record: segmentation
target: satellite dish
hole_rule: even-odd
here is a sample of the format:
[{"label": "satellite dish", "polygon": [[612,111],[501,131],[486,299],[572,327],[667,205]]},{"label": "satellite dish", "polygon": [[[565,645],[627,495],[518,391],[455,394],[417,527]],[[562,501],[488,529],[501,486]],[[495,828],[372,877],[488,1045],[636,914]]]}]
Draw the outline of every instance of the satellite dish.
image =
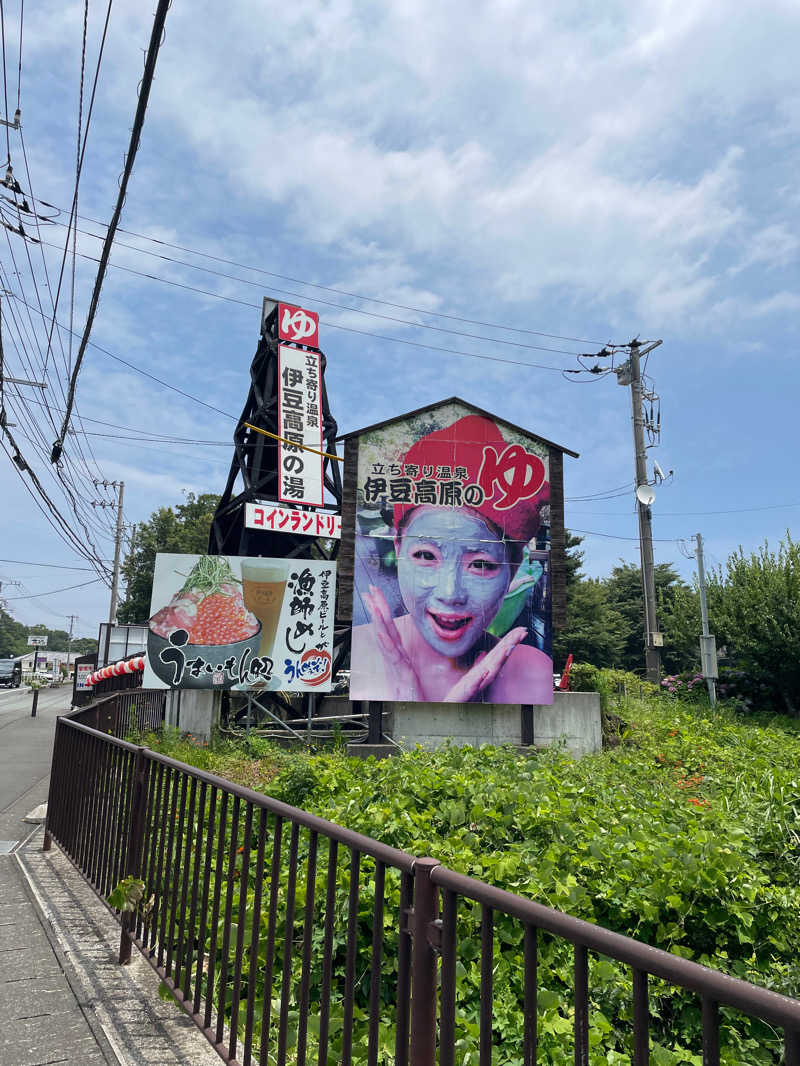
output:
[{"label": "satellite dish", "polygon": [[650,506],[655,500],[656,496],[652,487],[648,484],[644,483],[636,487],[636,496],[638,501],[645,506]]}]

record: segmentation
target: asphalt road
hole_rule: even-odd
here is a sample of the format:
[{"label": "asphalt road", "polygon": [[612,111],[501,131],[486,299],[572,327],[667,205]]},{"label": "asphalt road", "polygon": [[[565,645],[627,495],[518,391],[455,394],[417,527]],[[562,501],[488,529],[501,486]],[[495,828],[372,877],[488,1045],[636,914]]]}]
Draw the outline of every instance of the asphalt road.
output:
[{"label": "asphalt road", "polygon": [[71,685],[65,685],[57,689],[44,688],[40,690],[36,719],[31,717],[32,693],[28,688],[0,689],[0,840],[19,840],[34,827],[25,825],[22,820],[31,809],[46,800],[56,716],[69,710],[72,690]]}]

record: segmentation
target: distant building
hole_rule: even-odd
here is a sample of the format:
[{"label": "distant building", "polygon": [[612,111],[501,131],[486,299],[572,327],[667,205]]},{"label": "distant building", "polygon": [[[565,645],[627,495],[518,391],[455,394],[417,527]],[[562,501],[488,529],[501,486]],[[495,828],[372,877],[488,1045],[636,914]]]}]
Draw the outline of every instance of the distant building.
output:
[{"label": "distant building", "polygon": [[[68,655],[67,651],[56,651],[45,649],[39,649],[37,664],[37,670],[41,672],[52,673],[55,665],[66,664]],[[20,657],[23,673],[30,672],[34,669],[34,649]],[[74,662],[75,653],[71,653],[70,658],[70,666]]]}]

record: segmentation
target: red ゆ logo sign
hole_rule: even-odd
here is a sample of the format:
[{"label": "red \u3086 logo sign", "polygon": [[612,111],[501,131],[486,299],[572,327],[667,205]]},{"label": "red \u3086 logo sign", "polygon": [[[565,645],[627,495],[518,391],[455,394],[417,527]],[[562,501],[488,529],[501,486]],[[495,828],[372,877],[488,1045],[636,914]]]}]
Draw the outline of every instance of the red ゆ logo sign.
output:
[{"label": "red \u3086 logo sign", "polygon": [[312,347],[318,348],[319,334],[319,318],[317,314],[297,306],[280,303],[278,311],[278,323],[279,339]]}]

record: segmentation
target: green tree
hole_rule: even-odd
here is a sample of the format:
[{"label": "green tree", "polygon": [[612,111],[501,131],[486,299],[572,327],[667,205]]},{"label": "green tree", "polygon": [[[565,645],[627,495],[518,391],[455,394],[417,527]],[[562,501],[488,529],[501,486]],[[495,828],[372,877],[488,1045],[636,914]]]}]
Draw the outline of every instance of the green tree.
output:
[{"label": "green tree", "polygon": [[44,626],[36,626],[35,630],[46,634],[48,638],[47,649],[52,651],[67,652],[69,640],[69,635],[66,630],[56,629],[50,629]]},{"label": "green tree", "polygon": [[97,649],[97,640],[93,638],[74,638],[72,642],[72,651],[73,655],[84,655],[94,653]]},{"label": "green tree", "polygon": [[726,566],[710,573],[708,583],[708,600],[712,631],[716,633],[718,644],[727,644],[729,658],[745,670],[754,686],[760,686],[764,698],[784,707],[792,714],[800,713],[800,547],[788,533],[776,553],[766,544],[746,557],[741,547],[728,558]]},{"label": "green tree", "polygon": [[138,525],[132,552],[127,555],[121,567],[122,576],[126,586],[126,596],[118,611],[118,618],[121,623],[133,624],[146,622],[149,616],[155,560],[157,552],[197,554],[206,552],[212,519],[220,497],[209,493],[196,495],[187,492],[185,502],[172,507],[163,507],[153,513],[148,521]]},{"label": "green tree", "polygon": [[5,609],[0,606],[0,658],[10,658],[24,654],[27,650],[27,627],[13,618]]},{"label": "green tree", "polygon": [[566,626],[554,631],[553,647],[554,661],[557,668],[561,667],[571,652],[577,661],[599,666],[616,666],[620,660],[627,635],[626,624],[622,614],[609,605],[603,582],[585,578],[581,572],[584,555],[580,548],[584,538],[566,532]]},{"label": "green tree", "polygon": [[[625,637],[621,661],[614,664],[632,672],[642,673],[644,668],[644,601],[640,566],[622,561],[603,582],[609,605],[623,617],[625,626]],[[672,671],[691,668],[692,662],[684,662],[681,651],[685,643],[685,633],[681,632],[679,644],[673,643],[671,630],[664,627],[671,614],[673,600],[678,589],[686,587],[671,564],[659,562],[654,569],[655,586],[659,604],[659,625],[665,640],[663,657],[666,668]]]},{"label": "green tree", "polygon": [[658,615],[659,625],[664,635],[664,643],[662,661],[665,673],[679,673],[686,670],[699,669],[699,636],[702,631],[699,591],[697,587],[679,582],[660,595]]},{"label": "green tree", "polygon": [[[67,630],[51,629],[42,623],[28,626],[15,620],[7,611],[0,607],[0,658],[20,656],[31,650],[27,642],[28,636],[32,634],[46,635],[48,639],[47,649],[51,651],[68,651],[69,637]],[[77,638],[72,641],[72,651],[73,655],[96,651],[97,641],[91,638]]]}]

